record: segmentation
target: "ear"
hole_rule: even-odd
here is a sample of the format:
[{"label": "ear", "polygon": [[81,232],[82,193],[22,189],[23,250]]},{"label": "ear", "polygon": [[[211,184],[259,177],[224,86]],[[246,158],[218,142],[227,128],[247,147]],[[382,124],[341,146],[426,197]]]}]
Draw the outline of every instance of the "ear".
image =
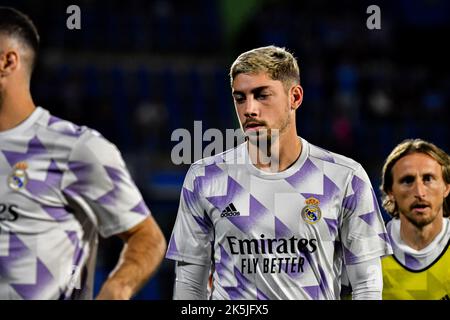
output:
[{"label": "ear", "polygon": [[449,195],[450,191],[450,184],[445,184],[444,194],[444,198],[445,198]]},{"label": "ear", "polygon": [[387,193],[388,199],[393,203],[395,203],[395,198],[392,192],[393,191],[391,191]]},{"label": "ear", "polygon": [[18,68],[19,64],[19,56],[17,52],[15,51],[8,51],[0,55],[0,75],[1,77],[5,77],[9,75]]},{"label": "ear", "polygon": [[290,105],[292,110],[296,110],[301,104],[303,100],[303,88],[299,85],[295,85],[292,89],[291,87],[290,101]]}]

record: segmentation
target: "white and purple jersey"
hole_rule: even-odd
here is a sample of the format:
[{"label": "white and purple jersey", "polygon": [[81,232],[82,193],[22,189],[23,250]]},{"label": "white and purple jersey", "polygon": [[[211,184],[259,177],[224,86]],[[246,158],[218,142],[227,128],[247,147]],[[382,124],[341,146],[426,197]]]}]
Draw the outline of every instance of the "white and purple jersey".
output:
[{"label": "white and purple jersey", "polygon": [[170,259],[196,264],[212,266],[213,278],[212,299],[340,299],[341,275],[344,264],[353,264],[390,254],[392,251],[380,212],[377,200],[369,179],[361,165],[351,159],[319,148],[302,139],[302,152],[298,160],[284,172],[270,173],[259,170],[249,162],[246,143],[219,155],[204,159],[192,165],[187,173],[182,190],[178,214],[166,256]]},{"label": "white and purple jersey", "polygon": [[0,299],[91,299],[93,294],[93,280],[98,239],[98,233],[105,237],[126,231],[146,218],[150,213],[133,181],[117,148],[95,131],[51,116],[47,110],[39,107],[25,121],[11,130],[0,132]]}]

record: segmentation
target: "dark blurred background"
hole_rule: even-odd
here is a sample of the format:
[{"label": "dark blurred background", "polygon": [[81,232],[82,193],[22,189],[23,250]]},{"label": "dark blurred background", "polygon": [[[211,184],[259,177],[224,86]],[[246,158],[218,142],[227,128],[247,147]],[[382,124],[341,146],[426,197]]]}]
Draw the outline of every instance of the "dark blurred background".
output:
[{"label": "dark blurred background", "polygon": [[[377,192],[383,160],[394,146],[407,137],[428,139],[449,152],[450,146],[448,122],[450,82],[449,61],[450,2],[445,0],[341,1],[200,0],[56,1],[56,0],[0,1],[1,5],[13,6],[29,15],[37,25],[42,41],[39,62],[32,81],[32,92],[36,104],[47,108],[55,115],[98,130],[121,150],[128,167],[168,240],[176,217],[181,187],[188,165],[174,165],[171,161],[171,149],[179,142],[171,140],[171,133],[179,127],[193,132],[194,120],[202,120],[203,131],[209,128],[225,129],[238,127],[230,93],[228,69],[238,54],[248,49],[273,44],[287,47],[298,58],[305,95],[303,104],[298,113],[298,133],[312,143],[329,150],[354,158],[365,167]],[[173,284],[173,262],[165,260],[156,274],[135,299],[171,299]],[[119,239],[102,239],[97,266],[96,291],[116,263],[121,243]],[[74,3],[81,8],[81,30],[68,30],[66,8]],[[366,8],[373,3],[381,8],[381,30],[368,30]]]}]

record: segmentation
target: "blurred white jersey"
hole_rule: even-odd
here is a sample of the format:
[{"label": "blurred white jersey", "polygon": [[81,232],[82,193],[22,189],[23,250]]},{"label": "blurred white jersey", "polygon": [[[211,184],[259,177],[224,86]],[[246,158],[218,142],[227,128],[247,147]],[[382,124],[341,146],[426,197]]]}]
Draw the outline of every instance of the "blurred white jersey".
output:
[{"label": "blurred white jersey", "polygon": [[98,233],[105,237],[125,231],[142,221],[150,213],[134,183],[117,148],[95,131],[51,116],[47,110],[38,107],[29,118],[13,129],[0,133],[0,299],[92,299]]},{"label": "blurred white jersey", "polygon": [[361,165],[350,159],[319,148],[302,139],[302,152],[298,160],[284,172],[270,173],[259,170],[249,162],[246,142],[217,156],[204,159],[192,165],[186,176],[182,191],[178,214],[166,256],[170,259],[196,264],[211,264],[213,275],[212,299],[340,299],[342,264],[354,264],[392,253],[376,197],[368,177]]}]

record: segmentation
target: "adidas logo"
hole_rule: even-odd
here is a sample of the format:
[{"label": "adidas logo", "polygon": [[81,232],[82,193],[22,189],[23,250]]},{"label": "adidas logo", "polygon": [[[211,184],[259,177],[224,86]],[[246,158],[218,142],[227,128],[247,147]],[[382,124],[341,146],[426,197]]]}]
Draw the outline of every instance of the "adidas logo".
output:
[{"label": "adidas logo", "polygon": [[225,217],[240,216],[240,212],[236,209],[233,203],[231,203],[222,211],[221,216],[221,217]]}]

